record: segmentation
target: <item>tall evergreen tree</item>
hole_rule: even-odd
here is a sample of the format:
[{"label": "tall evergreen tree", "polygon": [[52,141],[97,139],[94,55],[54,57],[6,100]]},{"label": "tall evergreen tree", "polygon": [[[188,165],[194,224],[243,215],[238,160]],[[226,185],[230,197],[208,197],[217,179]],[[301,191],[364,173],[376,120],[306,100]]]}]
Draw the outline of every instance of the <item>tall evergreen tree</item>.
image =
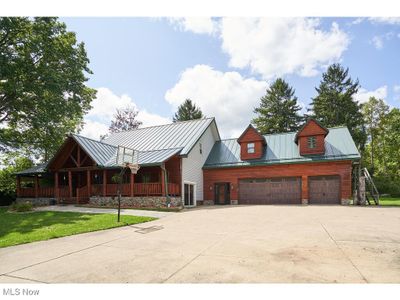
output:
[{"label": "tall evergreen tree", "polygon": [[252,122],[262,134],[296,131],[300,127],[300,123],[303,121],[303,117],[298,112],[302,109],[297,103],[297,98],[294,89],[288,85],[286,81],[278,77],[267,90],[265,95],[261,98],[260,106],[253,111],[257,114],[257,117],[252,120]]},{"label": "tall evergreen tree", "polygon": [[322,80],[316,90],[318,94],[311,102],[309,110],[312,112],[312,116],[322,123],[326,127],[339,126],[347,126],[359,149],[363,150],[365,145],[366,137],[365,129],[361,107],[354,98],[359,88],[359,80],[353,81],[348,74],[348,68],[344,69],[340,64],[332,64],[322,76]]},{"label": "tall evergreen tree", "polygon": [[183,103],[178,107],[178,111],[175,114],[173,118],[173,122],[190,120],[199,119],[203,117],[203,114],[201,110],[193,103],[191,99],[186,99],[184,103]]},{"label": "tall evergreen tree", "polygon": [[369,140],[370,163],[371,173],[374,174],[374,166],[375,148],[376,140],[380,141],[379,135],[384,135],[383,125],[383,121],[385,117],[389,111],[389,106],[381,99],[377,99],[374,97],[370,97],[369,101],[362,106],[362,111],[366,125],[367,132]]}]

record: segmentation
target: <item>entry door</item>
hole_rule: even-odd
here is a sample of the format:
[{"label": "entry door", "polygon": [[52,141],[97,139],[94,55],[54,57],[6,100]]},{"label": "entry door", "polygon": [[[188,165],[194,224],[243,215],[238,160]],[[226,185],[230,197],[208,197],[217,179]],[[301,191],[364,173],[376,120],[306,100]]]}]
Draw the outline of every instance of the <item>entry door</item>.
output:
[{"label": "entry door", "polygon": [[222,205],[226,204],[230,204],[230,184],[228,183],[216,183],[215,186],[215,204],[219,204]]},{"label": "entry door", "polygon": [[184,185],[184,205],[187,206],[194,206],[194,190],[195,192],[194,184],[186,183]]}]

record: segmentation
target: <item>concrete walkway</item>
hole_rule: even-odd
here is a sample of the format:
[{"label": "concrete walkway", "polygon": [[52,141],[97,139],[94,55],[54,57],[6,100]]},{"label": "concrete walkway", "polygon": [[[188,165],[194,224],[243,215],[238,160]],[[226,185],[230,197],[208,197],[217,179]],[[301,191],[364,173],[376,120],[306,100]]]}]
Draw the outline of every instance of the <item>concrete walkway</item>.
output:
[{"label": "concrete walkway", "polygon": [[[49,211],[70,212],[93,213],[98,213],[117,214],[117,209],[102,208],[98,208],[80,207],[72,205],[60,206],[56,205],[54,206],[50,206],[38,207],[37,210],[42,211]],[[144,216],[149,217],[162,218],[176,213],[174,212],[165,212],[145,210],[125,209],[121,209],[121,214],[125,215]]]},{"label": "concrete walkway", "polygon": [[275,282],[298,283],[400,283],[400,209],[383,207],[303,206],[225,206],[190,210],[172,214],[152,222],[21,245],[0,249],[0,283],[14,282],[19,283],[182,283],[271,283]]}]

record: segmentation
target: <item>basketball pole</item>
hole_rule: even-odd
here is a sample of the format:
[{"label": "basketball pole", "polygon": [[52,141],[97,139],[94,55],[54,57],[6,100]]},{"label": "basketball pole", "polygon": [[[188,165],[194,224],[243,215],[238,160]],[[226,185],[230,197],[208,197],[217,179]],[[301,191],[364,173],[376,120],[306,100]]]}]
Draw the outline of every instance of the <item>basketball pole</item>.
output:
[{"label": "basketball pole", "polygon": [[123,166],[121,171],[119,175],[118,188],[118,216],[117,220],[118,224],[120,222],[120,218],[121,202],[121,182],[123,181],[123,177],[126,170],[126,166]]}]

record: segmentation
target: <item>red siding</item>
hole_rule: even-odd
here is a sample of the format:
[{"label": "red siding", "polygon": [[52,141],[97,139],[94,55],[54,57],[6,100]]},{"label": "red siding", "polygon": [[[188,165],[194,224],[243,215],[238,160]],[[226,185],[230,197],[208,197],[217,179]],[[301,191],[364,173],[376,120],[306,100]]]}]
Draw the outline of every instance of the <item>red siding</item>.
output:
[{"label": "red siding", "polygon": [[[320,126],[317,122],[311,119],[306,125],[298,134],[298,143],[299,147],[300,155],[315,154],[325,154],[325,140],[326,130]],[[308,149],[307,137],[311,136],[316,136],[316,148]]]},{"label": "red siding", "polygon": [[177,156],[174,156],[165,163],[165,166],[168,172],[168,182],[180,184],[181,182],[181,158]]},{"label": "red siding", "polygon": [[[264,139],[256,129],[250,126],[249,126],[238,140],[239,143],[241,147],[241,159],[244,160],[252,159],[256,159],[260,158],[263,154]],[[247,144],[249,143],[254,143],[255,145],[255,153],[247,153]]]},{"label": "red siding", "polygon": [[204,200],[214,200],[214,183],[219,182],[229,182],[233,187],[231,190],[231,200],[238,200],[238,187],[239,179],[252,178],[290,177],[302,177],[302,199],[309,199],[308,192],[308,176],[339,175],[341,179],[341,199],[351,199],[351,179],[352,161],[339,161],[337,162],[306,163],[304,164],[284,164],[268,166],[240,167],[235,168],[203,169],[204,183]]}]

